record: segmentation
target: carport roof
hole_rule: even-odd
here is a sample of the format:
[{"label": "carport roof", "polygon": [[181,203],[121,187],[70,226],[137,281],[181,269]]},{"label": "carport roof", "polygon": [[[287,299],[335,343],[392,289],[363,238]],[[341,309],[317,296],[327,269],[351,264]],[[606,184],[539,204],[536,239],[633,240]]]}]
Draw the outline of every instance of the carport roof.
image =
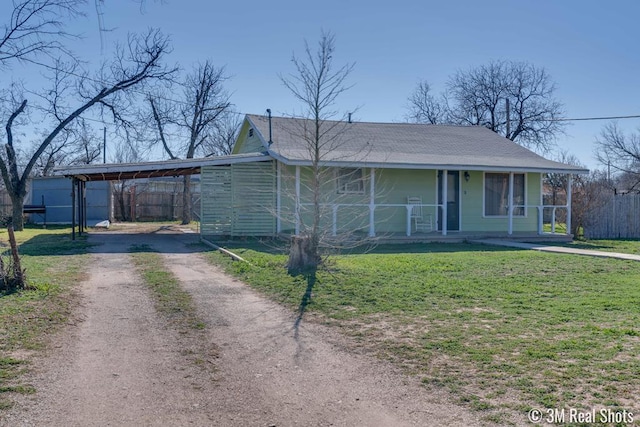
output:
[{"label": "carport roof", "polygon": [[270,156],[264,153],[247,153],[234,155],[187,159],[182,159],[162,161],[133,163],[83,165],[56,167],[53,174],[86,181],[102,181],[160,177],[199,174],[202,166],[218,166],[239,163],[255,162],[273,160]]}]

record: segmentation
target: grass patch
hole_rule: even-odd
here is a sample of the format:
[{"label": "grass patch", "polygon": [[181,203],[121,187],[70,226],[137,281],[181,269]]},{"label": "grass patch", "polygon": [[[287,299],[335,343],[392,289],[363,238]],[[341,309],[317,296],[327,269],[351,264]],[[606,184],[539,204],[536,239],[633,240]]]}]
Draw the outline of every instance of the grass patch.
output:
[{"label": "grass patch", "polygon": [[[340,327],[363,347],[421,377],[425,385],[448,388],[470,407],[483,412],[486,419],[495,419],[495,412],[510,411],[510,420],[522,419],[529,407],[560,408],[616,407],[633,411],[640,393],[640,371],[637,364],[640,350],[640,263],[636,262],[463,244],[428,244],[424,245],[382,246],[372,253],[334,256],[318,274],[305,310],[322,314],[327,321]],[[273,254],[256,246],[232,249],[252,264],[233,262],[217,252],[208,253],[210,260],[224,266],[227,271],[295,310],[308,293],[306,277],[290,277],[285,270],[286,255]]]},{"label": "grass patch", "polygon": [[585,249],[589,249],[608,252],[616,252],[629,254],[640,255],[640,240],[634,239],[619,239],[615,240],[578,240],[564,245],[564,246]]},{"label": "grass patch", "polygon": [[137,269],[143,277],[145,283],[151,291],[156,310],[181,327],[199,330],[204,329],[205,324],[197,315],[194,303],[190,294],[183,290],[178,279],[165,266],[161,255],[153,251],[150,246],[144,244],[131,246],[132,258]]},{"label": "grass patch", "polygon": [[[70,238],[70,228],[56,227],[46,229],[33,227],[16,233],[23,268],[25,268],[30,289],[6,295],[0,294],[0,411],[11,406],[10,393],[30,393],[34,391],[32,387],[21,383],[21,376],[30,368],[30,354],[45,350],[53,334],[70,321],[78,297],[74,287],[83,277],[84,267],[88,261],[86,253],[88,245],[84,237],[72,242]],[[0,247],[8,249],[8,238],[7,231],[3,229],[0,233]]]},{"label": "grass patch", "polygon": [[182,349],[181,354],[190,362],[207,373],[216,372],[215,360],[218,356],[219,351],[216,345],[209,342],[205,336],[201,335],[206,328],[206,323],[198,316],[194,302],[190,294],[183,290],[177,277],[165,267],[162,255],[157,253],[148,245],[131,245],[132,258],[137,270],[142,276],[146,285],[150,289],[156,310],[168,320],[171,324],[175,325],[180,333],[179,338]]}]

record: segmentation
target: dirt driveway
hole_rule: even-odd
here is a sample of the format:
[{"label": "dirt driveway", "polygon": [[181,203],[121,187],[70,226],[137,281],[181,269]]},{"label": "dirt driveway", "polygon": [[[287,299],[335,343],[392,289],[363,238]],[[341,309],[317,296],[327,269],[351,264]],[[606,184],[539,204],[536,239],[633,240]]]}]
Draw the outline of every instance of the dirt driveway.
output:
[{"label": "dirt driveway", "polygon": [[[337,426],[476,425],[476,415],[448,401],[448,395],[428,393],[416,380],[402,375],[387,364],[356,352],[346,339],[327,327],[305,321],[295,330],[295,314],[255,293],[245,285],[225,275],[217,268],[208,264],[198,252],[197,236],[182,233],[120,234],[110,232],[90,235],[90,241],[97,243],[89,270],[90,278],[81,285],[82,303],[78,309],[81,320],[57,337],[54,351],[47,358],[35,363],[39,367],[30,380],[39,392],[21,400],[0,424],[10,426]],[[216,350],[196,355],[190,345],[194,338],[174,328],[155,311],[147,290],[134,272],[128,253],[131,244],[146,243],[164,255],[165,265],[179,277],[184,288],[193,295],[199,314],[206,323],[206,330],[196,339],[206,341],[204,348]]]}]

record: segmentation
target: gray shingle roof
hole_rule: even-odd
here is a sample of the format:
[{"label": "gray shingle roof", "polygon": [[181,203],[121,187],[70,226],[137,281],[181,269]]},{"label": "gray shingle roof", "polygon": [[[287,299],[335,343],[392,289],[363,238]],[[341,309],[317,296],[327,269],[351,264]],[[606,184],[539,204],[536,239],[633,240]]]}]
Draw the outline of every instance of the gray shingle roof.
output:
[{"label": "gray shingle roof", "polygon": [[[416,124],[408,123],[390,123],[344,122],[326,121],[321,128],[327,142],[322,153],[322,161],[330,165],[356,165],[369,167],[488,170],[499,170],[586,173],[586,169],[551,161],[507,139],[484,127]],[[311,157],[304,141],[305,129],[312,129],[313,121],[292,118],[272,117],[272,142],[267,152],[289,164],[308,164]],[[269,140],[269,125],[267,116],[247,115],[249,122],[259,133],[265,142]]]}]

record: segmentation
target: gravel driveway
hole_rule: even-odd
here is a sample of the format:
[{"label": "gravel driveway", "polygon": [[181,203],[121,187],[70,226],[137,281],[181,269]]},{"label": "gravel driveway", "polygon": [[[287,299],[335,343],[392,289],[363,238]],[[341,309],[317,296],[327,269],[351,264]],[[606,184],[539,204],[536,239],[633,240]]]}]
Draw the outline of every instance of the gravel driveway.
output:
[{"label": "gravel driveway", "polygon": [[[477,425],[477,416],[451,402],[445,393],[434,395],[384,362],[356,352],[350,342],[331,328],[305,321],[295,330],[296,314],[268,300],[206,262],[198,252],[197,236],[182,233],[120,234],[111,232],[90,235],[90,241],[96,243],[87,281],[81,285],[82,303],[78,310],[79,321],[55,339],[56,346],[47,358],[36,362],[37,367],[30,380],[39,392],[22,399],[0,424],[10,426],[338,426]],[[165,265],[179,277],[184,288],[194,296],[199,315],[207,324],[205,331],[193,336],[178,330],[156,313],[147,290],[135,273],[127,252],[131,245],[145,243],[163,254]],[[194,348],[216,349],[205,354],[193,354],[193,339],[208,341]]]}]

